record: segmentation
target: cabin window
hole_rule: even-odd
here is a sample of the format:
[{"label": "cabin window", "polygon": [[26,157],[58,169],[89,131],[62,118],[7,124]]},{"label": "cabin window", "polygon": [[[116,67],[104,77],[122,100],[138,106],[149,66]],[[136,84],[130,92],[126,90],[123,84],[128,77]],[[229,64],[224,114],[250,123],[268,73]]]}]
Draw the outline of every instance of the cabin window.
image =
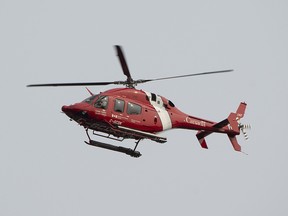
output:
[{"label": "cabin window", "polygon": [[171,107],[175,107],[174,103],[173,102],[169,100],[168,103]]},{"label": "cabin window", "polygon": [[97,109],[98,108],[107,109],[108,103],[108,96],[100,96],[96,101],[94,105]]},{"label": "cabin window", "polygon": [[152,93],[151,92],[152,100],[152,101],[156,101],[156,94]]},{"label": "cabin window", "polygon": [[133,115],[137,115],[141,113],[142,107],[139,105],[132,103],[128,102],[127,113],[128,114]]},{"label": "cabin window", "polygon": [[125,102],[123,100],[117,99],[116,98],[114,105],[114,111],[117,112],[121,112],[121,114],[124,110]]}]

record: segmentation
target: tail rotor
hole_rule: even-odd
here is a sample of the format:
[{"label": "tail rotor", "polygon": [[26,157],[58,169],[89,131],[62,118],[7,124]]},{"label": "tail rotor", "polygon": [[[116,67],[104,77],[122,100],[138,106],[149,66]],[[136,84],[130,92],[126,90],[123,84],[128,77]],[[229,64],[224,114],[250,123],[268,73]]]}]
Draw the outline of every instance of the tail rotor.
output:
[{"label": "tail rotor", "polygon": [[251,125],[249,124],[242,124],[238,119],[238,127],[241,131],[246,141],[247,139],[248,141],[249,137],[246,130],[248,129],[249,131],[251,129]]}]

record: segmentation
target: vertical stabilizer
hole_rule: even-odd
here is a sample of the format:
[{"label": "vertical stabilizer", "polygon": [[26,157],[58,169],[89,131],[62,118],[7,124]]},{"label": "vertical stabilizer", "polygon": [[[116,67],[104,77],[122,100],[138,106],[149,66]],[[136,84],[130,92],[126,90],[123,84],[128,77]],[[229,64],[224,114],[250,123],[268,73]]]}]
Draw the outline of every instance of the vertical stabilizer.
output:
[{"label": "vertical stabilizer", "polygon": [[244,117],[245,112],[247,104],[245,102],[241,102],[236,112],[238,118],[240,119]]},{"label": "vertical stabilizer", "polygon": [[240,151],[241,153],[241,146],[239,145],[235,135],[228,135],[228,136],[235,151]]}]

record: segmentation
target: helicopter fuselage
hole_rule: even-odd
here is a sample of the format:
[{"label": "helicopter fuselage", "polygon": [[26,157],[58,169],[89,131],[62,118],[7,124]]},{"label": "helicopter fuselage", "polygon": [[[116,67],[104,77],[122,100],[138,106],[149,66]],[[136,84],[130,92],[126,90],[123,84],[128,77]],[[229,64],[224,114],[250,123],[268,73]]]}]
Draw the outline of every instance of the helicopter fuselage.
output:
[{"label": "helicopter fuselage", "polygon": [[115,88],[90,97],[79,103],[68,106],[63,106],[62,111],[73,120],[80,124],[82,126],[89,129],[102,132],[118,137],[139,139],[139,136],[129,136],[118,128],[126,128],[137,131],[155,134],[167,130],[174,128],[182,128],[186,129],[216,131],[226,133],[228,132],[233,133],[233,131],[227,126],[220,129],[212,126],[217,123],[188,115],[181,111],[169,100],[164,97],[148,92],[131,88]]}]

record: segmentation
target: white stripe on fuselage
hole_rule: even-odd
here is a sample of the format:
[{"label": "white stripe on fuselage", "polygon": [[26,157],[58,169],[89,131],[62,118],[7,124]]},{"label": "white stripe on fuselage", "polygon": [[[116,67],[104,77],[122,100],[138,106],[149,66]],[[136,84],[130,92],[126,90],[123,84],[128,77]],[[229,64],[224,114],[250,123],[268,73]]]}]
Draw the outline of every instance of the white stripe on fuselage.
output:
[{"label": "white stripe on fuselage", "polygon": [[160,96],[156,95],[156,101],[154,101],[152,100],[152,96],[150,92],[146,92],[145,90],[145,92],[148,97],[151,104],[157,112],[160,118],[162,124],[163,130],[167,130],[172,128],[172,123],[169,114],[165,108],[163,102],[162,98]]}]

